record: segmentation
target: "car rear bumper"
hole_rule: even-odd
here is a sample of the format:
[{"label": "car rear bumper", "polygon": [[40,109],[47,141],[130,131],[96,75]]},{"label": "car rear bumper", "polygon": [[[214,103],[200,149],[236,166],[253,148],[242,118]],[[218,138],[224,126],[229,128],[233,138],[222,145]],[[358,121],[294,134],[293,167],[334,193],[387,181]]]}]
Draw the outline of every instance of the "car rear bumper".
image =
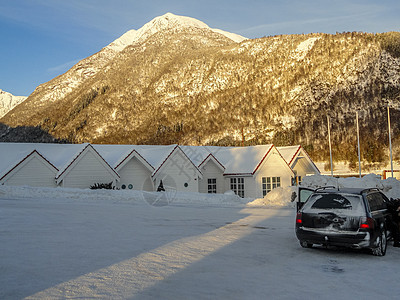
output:
[{"label": "car rear bumper", "polygon": [[318,230],[310,228],[298,227],[296,230],[296,235],[299,241],[306,242],[310,244],[318,244],[330,246],[340,246],[354,248],[371,248],[371,240],[369,232],[364,232],[356,231],[358,232],[330,231]]}]

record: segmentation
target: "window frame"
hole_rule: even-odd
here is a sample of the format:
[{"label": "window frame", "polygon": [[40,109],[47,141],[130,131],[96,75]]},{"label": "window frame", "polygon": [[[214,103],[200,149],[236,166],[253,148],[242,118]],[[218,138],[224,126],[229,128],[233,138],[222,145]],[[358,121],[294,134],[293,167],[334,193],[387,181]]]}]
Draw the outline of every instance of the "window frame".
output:
[{"label": "window frame", "polygon": [[207,190],[209,194],[216,194],[217,192],[217,179],[215,178],[208,178],[207,183]]},{"label": "window frame", "polygon": [[230,189],[235,192],[235,194],[242,198],[244,198],[245,194],[245,182],[244,177],[231,177],[230,180]]},{"label": "window frame", "polygon": [[278,187],[281,187],[281,177],[279,176],[272,176],[268,177],[262,177],[262,194],[264,198],[269,192]]}]

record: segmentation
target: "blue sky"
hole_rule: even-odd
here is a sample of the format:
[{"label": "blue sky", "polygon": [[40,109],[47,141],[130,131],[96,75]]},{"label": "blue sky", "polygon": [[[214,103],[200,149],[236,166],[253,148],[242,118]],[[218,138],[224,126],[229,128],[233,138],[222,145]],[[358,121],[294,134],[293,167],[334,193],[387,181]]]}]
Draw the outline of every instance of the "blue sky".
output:
[{"label": "blue sky", "polygon": [[347,31],[379,32],[400,31],[400,0],[340,0],[336,1],[314,0],[200,0],[56,0],[0,0],[0,88],[15,95],[28,95],[39,85],[63,73],[78,61],[95,53],[130,29],[138,29],[154,18],[169,12],[179,15],[189,16],[200,20],[212,27],[240,34],[249,38],[253,38],[281,34],[297,34],[315,32],[333,33]]}]

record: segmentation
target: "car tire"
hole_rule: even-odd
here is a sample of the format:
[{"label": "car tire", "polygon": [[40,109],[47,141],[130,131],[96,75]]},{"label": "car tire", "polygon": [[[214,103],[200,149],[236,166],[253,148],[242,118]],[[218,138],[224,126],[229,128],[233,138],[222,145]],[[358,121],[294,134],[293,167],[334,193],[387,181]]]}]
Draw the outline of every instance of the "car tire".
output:
[{"label": "car tire", "polygon": [[313,244],[311,243],[309,243],[305,241],[300,241],[300,243],[301,247],[306,248],[312,248]]},{"label": "car tire", "polygon": [[378,245],[377,247],[372,249],[372,254],[375,256],[383,256],[386,254],[387,244],[387,233],[385,229],[386,228],[382,228],[379,235],[377,239],[377,243]]}]

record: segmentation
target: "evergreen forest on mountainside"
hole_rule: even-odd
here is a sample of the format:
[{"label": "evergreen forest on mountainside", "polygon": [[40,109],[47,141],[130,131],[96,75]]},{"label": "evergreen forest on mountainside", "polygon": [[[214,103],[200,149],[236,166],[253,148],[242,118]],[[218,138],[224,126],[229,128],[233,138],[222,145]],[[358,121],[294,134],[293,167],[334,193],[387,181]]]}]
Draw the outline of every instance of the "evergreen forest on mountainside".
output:
[{"label": "evergreen forest on mountainside", "polygon": [[[170,29],[158,32],[140,44],[129,46],[109,62],[97,73],[57,100],[44,103],[34,93],[24,102],[0,120],[9,127],[26,126],[39,127],[55,138],[75,143],[141,144],[234,145],[252,145],[272,143],[277,146],[301,144],[315,161],[327,161],[329,156],[328,142],[327,115],[330,119],[333,150],[335,160],[346,160],[354,167],[357,160],[357,148],[355,114],[359,112],[362,159],[370,163],[387,162],[388,133],[387,128],[387,105],[391,107],[392,136],[394,149],[400,150],[400,32],[374,34],[353,32],[332,34],[285,35],[267,37],[235,43],[203,29],[179,30]],[[400,160],[400,152],[394,151],[396,160]],[[8,134],[2,134],[1,139],[6,140]]]}]

